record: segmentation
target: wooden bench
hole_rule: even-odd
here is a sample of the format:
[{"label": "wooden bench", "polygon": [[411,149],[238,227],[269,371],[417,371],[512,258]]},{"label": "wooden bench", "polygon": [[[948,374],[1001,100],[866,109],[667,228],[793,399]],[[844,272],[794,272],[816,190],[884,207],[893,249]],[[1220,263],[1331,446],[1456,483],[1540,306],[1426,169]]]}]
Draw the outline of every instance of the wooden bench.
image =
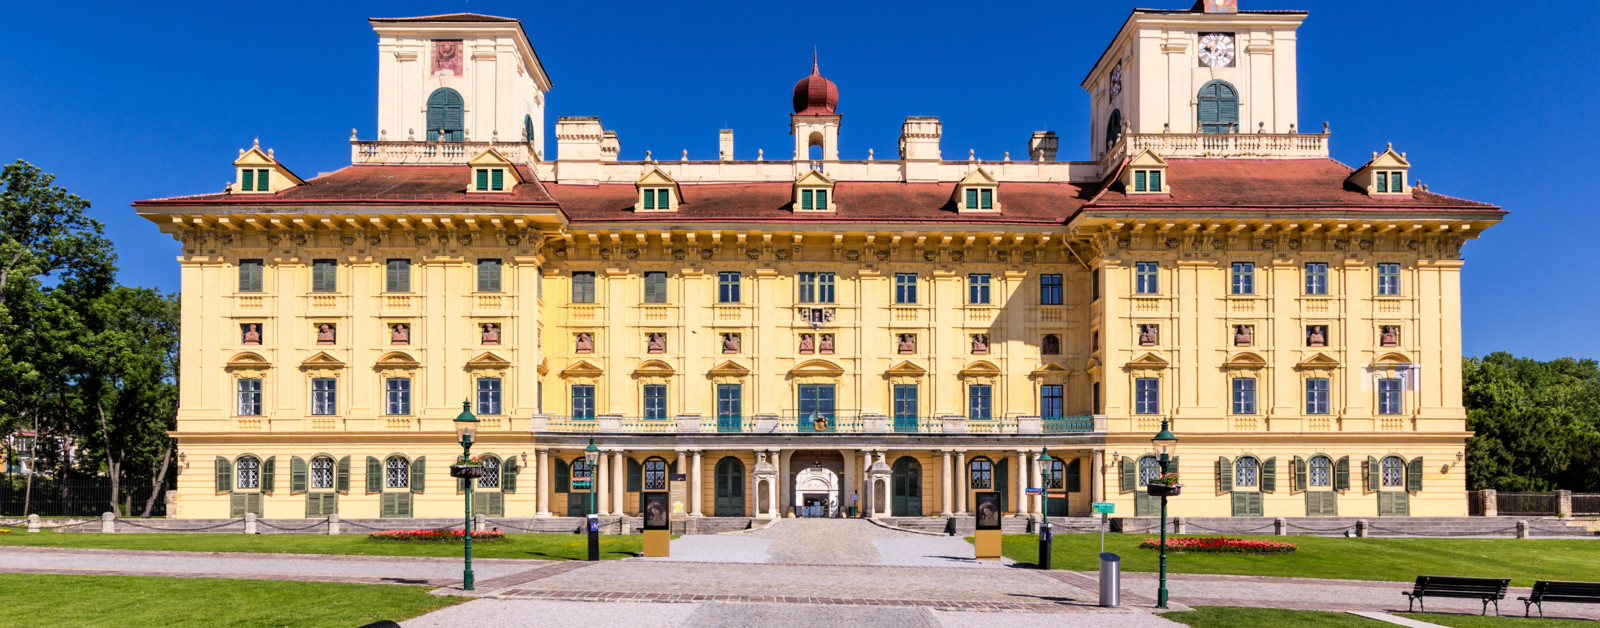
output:
[{"label": "wooden bench", "polygon": [[1530,595],[1526,597],[1517,598],[1525,603],[1525,618],[1529,615],[1530,608],[1538,605],[1543,619],[1542,601],[1551,601],[1585,603],[1600,603],[1600,583],[1590,582],[1556,581],[1538,580],[1535,584]]},{"label": "wooden bench", "polygon": [[1408,612],[1414,601],[1426,613],[1424,597],[1442,597],[1476,599],[1483,603],[1483,610],[1481,614],[1486,615],[1488,605],[1493,602],[1499,616],[1498,601],[1504,598],[1510,579],[1476,578],[1433,576],[1418,576],[1412,591],[1404,592],[1408,599]]}]

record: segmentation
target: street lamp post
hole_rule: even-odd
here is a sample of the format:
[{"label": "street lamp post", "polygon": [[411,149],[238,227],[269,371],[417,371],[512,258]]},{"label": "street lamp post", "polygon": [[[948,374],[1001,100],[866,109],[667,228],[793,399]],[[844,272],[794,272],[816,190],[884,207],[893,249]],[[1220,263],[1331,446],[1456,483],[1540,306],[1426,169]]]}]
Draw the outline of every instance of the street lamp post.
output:
[{"label": "street lamp post", "polygon": [[1051,569],[1051,552],[1052,532],[1049,521],[1049,491],[1051,475],[1051,465],[1053,460],[1048,453],[1048,449],[1044,448],[1038,462],[1040,469],[1042,494],[1041,499],[1041,522],[1039,528],[1039,552],[1038,567],[1047,570]]},{"label": "street lamp post", "polygon": [[600,452],[591,436],[588,445],[584,451],[589,473],[589,514],[587,519],[588,531],[588,561],[599,561],[599,536],[597,506],[597,468]]},{"label": "street lamp post", "polygon": [[[472,490],[477,479],[465,476],[465,516],[463,590],[474,591],[474,575],[472,567],[472,537],[473,533]],[[456,432],[463,449],[462,462],[470,461],[470,449],[474,442],[479,420],[470,411],[470,401],[463,401],[463,410],[454,420]]]},{"label": "street lamp post", "polygon": [[[1157,608],[1166,609],[1168,605],[1169,594],[1167,586],[1167,512],[1168,492],[1162,492],[1161,499],[1159,582],[1157,601]],[[1175,449],[1178,439],[1168,428],[1168,421],[1163,418],[1160,432],[1151,440],[1159,455],[1159,463],[1162,475],[1169,474],[1170,455],[1171,450]]]}]

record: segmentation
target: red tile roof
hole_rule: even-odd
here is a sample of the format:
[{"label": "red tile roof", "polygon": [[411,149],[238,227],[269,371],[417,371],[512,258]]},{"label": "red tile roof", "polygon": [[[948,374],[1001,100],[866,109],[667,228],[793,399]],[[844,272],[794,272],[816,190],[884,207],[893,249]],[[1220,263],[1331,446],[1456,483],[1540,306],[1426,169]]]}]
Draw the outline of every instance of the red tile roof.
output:
[{"label": "red tile roof", "polygon": [[467,193],[472,169],[464,165],[354,165],[316,177],[299,186],[273,194],[235,194],[217,193],[139,201],[134,205],[203,204],[413,204],[420,201],[446,202],[460,204],[518,205],[553,205],[554,201],[526,166],[517,166],[526,183],[517,185],[511,193]]},{"label": "red tile roof", "polygon": [[391,18],[369,18],[369,22],[519,22],[519,19],[468,13],[456,13],[427,16],[422,16]]},{"label": "red tile roof", "polygon": [[1498,211],[1492,205],[1416,190],[1412,195],[1395,198],[1374,197],[1345,182],[1354,169],[1332,159],[1191,159],[1169,158],[1166,176],[1171,195],[1128,195],[1121,181],[1114,181],[1090,202],[1091,209],[1129,208],[1148,209],[1250,208],[1277,209],[1320,208],[1384,210],[1459,210]]}]

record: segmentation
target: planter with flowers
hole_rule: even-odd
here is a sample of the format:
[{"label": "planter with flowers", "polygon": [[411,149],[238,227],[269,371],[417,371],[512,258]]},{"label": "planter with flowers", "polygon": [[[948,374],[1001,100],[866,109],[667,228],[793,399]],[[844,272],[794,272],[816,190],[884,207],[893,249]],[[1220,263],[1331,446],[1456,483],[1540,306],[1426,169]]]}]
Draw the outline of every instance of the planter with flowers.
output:
[{"label": "planter with flowers", "polygon": [[1178,474],[1173,473],[1163,474],[1150,480],[1147,487],[1148,494],[1152,496],[1177,496],[1181,494],[1182,486],[1179,482]]},{"label": "planter with flowers", "polygon": [[485,472],[484,464],[481,456],[474,456],[469,458],[465,457],[458,458],[455,464],[450,466],[450,476],[456,478],[479,478],[483,476]]}]

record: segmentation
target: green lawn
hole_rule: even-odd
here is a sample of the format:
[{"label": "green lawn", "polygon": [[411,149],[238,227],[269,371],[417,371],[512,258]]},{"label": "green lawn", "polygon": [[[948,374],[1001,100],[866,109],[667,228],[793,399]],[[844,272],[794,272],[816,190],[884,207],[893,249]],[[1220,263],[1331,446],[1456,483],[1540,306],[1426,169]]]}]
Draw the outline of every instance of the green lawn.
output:
[{"label": "green lawn", "polygon": [[1190,611],[1165,613],[1161,617],[1198,628],[1279,628],[1293,625],[1297,628],[1379,628],[1393,625],[1387,623],[1339,612],[1290,610],[1235,607],[1208,607],[1202,606]]},{"label": "green lawn", "polygon": [[403,620],[470,599],[462,597],[429,595],[427,587],[414,586],[116,576],[0,574],[0,626],[360,626],[380,619]]},{"label": "green lawn", "polygon": [[[1373,580],[1413,581],[1419,575],[1486,577],[1511,577],[1515,586],[1531,586],[1535,579],[1568,580],[1595,580],[1600,572],[1600,541],[1572,539],[1488,539],[1364,538],[1246,535],[1241,538],[1263,538],[1296,543],[1300,549],[1295,553],[1266,556],[1168,553],[1169,572]],[[1053,541],[1052,568],[1092,572],[1098,569],[1099,534],[1060,534]],[[1121,555],[1124,571],[1151,572],[1158,571],[1158,552],[1136,547],[1147,535],[1109,534],[1105,536],[1106,551]],[[1034,535],[1005,535],[1003,542],[1003,554],[1021,563],[1036,563],[1038,542]]]},{"label": "green lawn", "polygon": [[[1456,628],[1593,628],[1597,622],[1582,620],[1548,619],[1524,618],[1519,615],[1512,615],[1510,607],[1501,609],[1508,615],[1499,617],[1491,616],[1420,613],[1397,613],[1398,616]],[[1559,614],[1559,609],[1551,607],[1555,614]],[[1516,602],[1517,610],[1520,610],[1521,602]]]},{"label": "green lawn", "polygon": [[[90,533],[18,533],[0,534],[0,545],[145,550],[272,553],[460,557],[463,552],[462,543],[416,543],[369,541],[365,535],[318,535],[272,534],[258,535],[187,533],[110,534]],[[511,534],[506,541],[474,543],[474,558],[501,558],[567,560],[584,560],[587,556],[587,536],[578,534]],[[601,535],[601,558],[607,560],[627,557],[642,552],[642,535]]]}]

